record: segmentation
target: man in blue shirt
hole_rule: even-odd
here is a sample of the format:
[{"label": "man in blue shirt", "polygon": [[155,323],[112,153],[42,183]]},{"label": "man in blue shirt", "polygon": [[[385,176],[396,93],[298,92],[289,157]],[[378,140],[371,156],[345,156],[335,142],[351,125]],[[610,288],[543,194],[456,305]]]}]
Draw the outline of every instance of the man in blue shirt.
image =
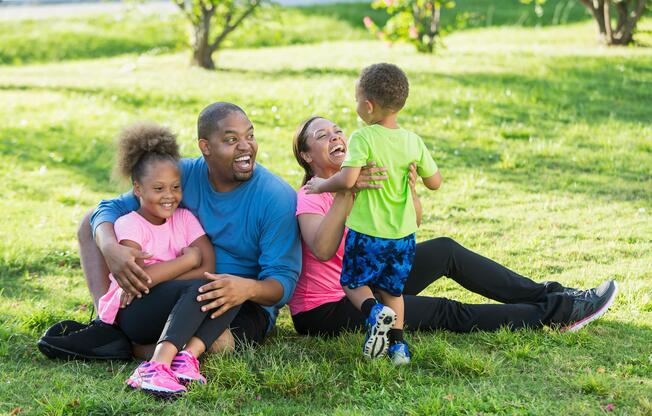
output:
[{"label": "man in blue shirt", "polygon": [[[257,147],[253,125],[243,110],[234,104],[218,102],[207,106],[198,117],[198,144],[203,157],[182,160],[180,164],[183,193],[182,207],[189,209],[200,221],[215,248],[216,260],[216,274],[208,276],[211,282],[203,286],[198,294],[198,301],[211,300],[204,308],[213,311],[211,316],[216,317],[235,305],[242,305],[227,334],[221,338],[224,347],[232,347],[247,343],[260,343],[274,325],[279,309],[290,299],[301,269],[301,252],[298,228],[295,216],[296,194],[288,184],[255,162]],[[79,230],[80,254],[89,289],[96,305],[109,286],[108,273],[112,273],[119,285],[128,293],[135,297],[147,296],[150,279],[146,272],[136,264],[136,258],[147,258],[149,254],[118,244],[112,225],[117,218],[139,208],[138,201],[131,192],[114,199],[102,201],[89,218],[83,220]],[[64,349],[69,350],[79,343],[68,339]],[[86,345],[83,356],[94,356]]]}]

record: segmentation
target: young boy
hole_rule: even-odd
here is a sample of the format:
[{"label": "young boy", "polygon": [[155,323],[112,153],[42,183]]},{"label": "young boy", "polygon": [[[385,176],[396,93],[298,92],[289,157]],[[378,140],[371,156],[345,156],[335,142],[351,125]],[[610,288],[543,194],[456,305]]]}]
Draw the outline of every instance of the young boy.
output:
[{"label": "young boy", "polygon": [[[306,185],[308,193],[337,192],[353,188],[363,166],[373,160],[377,166],[385,167],[388,178],[380,189],[368,190],[357,194],[353,208],[347,220],[349,231],[346,238],[341,283],[350,301],[367,316],[367,334],[363,348],[364,356],[376,358],[386,353],[395,364],[406,364],[411,361],[407,343],[403,339],[403,286],[412,266],[415,248],[416,214],[408,183],[409,165],[416,162],[418,174],[428,189],[437,190],[442,182],[436,164],[419,136],[400,127],[397,123],[397,115],[404,105],[409,93],[409,84],[406,76],[400,68],[391,64],[382,63],[369,66],[363,70],[356,84],[357,113],[367,126],[353,133],[349,142],[348,151],[340,172],[327,179],[314,177]],[[378,291],[383,304],[377,303],[371,289],[371,285]]]}]

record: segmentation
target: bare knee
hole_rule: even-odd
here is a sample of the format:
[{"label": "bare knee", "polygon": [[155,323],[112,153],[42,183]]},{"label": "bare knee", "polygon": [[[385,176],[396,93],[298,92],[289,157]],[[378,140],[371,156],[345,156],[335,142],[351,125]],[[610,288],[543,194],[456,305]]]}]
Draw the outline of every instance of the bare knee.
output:
[{"label": "bare knee", "polygon": [[90,221],[93,211],[94,210],[89,210],[82,218],[79,224],[77,235],[78,243],[82,246],[93,240],[92,230],[91,226]]}]

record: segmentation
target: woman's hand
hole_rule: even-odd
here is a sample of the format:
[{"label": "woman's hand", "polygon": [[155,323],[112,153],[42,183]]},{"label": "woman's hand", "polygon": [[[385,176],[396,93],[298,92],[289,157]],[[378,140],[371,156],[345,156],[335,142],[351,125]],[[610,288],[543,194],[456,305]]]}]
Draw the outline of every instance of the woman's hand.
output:
[{"label": "woman's hand", "polygon": [[202,257],[201,250],[197,247],[192,247],[191,246],[183,248],[181,252],[183,256],[187,256],[192,265],[192,269],[199,267],[202,263]]},{"label": "woman's hand", "polygon": [[417,226],[420,226],[422,217],[422,207],[416,191],[417,171],[416,163],[412,163],[409,168],[408,177],[409,185],[414,205],[416,213],[417,221]]},{"label": "woman's hand", "polygon": [[352,192],[356,193],[364,189],[378,189],[383,187],[383,183],[373,183],[379,181],[384,181],[389,178],[384,174],[386,172],[386,168],[382,167],[376,167],[375,162],[371,161],[364,167],[362,167],[359,175],[354,187],[352,188]]}]

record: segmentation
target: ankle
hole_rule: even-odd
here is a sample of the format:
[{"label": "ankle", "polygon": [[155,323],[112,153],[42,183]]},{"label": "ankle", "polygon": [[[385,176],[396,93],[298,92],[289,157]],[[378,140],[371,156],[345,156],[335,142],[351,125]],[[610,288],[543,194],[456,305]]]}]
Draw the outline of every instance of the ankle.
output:
[{"label": "ankle", "polygon": [[388,334],[389,344],[392,345],[405,342],[404,341],[403,334],[403,329],[393,328],[391,328],[388,332]]},{"label": "ankle", "polygon": [[376,299],[372,297],[365,300],[361,305],[360,309],[362,313],[366,316],[370,315],[372,309],[377,303]]}]

